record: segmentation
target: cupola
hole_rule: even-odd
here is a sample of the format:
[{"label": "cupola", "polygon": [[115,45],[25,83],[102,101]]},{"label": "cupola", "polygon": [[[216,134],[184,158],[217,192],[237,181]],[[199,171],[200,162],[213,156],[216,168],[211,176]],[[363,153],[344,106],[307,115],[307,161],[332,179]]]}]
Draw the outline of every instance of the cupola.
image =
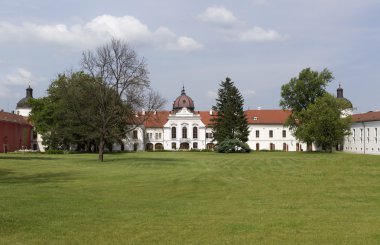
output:
[{"label": "cupola", "polygon": [[184,86],[183,87],[181,91],[181,95],[177,97],[175,101],[173,103],[173,111],[177,111],[183,108],[186,108],[190,110],[190,111],[194,111],[194,103],[192,99],[188,96],[186,94]]},{"label": "cupola", "polygon": [[352,109],[353,107],[353,106],[351,102],[352,101],[350,101],[344,97],[343,92],[343,87],[342,89],[341,84],[339,84],[339,86],[337,90],[337,98],[345,101],[347,105],[347,108],[343,108],[346,109]]},{"label": "cupola", "polygon": [[32,98],[33,98],[33,90],[30,86],[29,84],[29,86],[26,90],[26,96],[20,100],[17,104],[17,105],[16,109],[21,108],[31,108],[31,104],[30,106],[29,99]]}]

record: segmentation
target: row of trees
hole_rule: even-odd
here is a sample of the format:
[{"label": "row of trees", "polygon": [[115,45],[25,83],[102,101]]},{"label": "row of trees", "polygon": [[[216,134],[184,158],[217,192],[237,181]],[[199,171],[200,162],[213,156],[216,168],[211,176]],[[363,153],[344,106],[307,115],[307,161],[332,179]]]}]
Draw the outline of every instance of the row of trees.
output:
[{"label": "row of trees", "polygon": [[310,151],[313,142],[330,153],[335,145],[342,143],[344,136],[349,134],[349,125],[351,118],[342,116],[342,112],[350,107],[350,103],[346,100],[332,96],[326,90],[327,86],[334,78],[331,72],[326,68],[321,72],[314,71],[309,68],[301,70],[298,76],[291,79],[288,83],[283,85],[281,89],[281,95],[280,106],[284,109],[288,109],[293,112],[285,124],[290,127],[296,138],[303,142],[306,142]]},{"label": "row of trees", "polygon": [[[135,52],[125,43],[118,40],[113,40],[108,44],[100,47],[94,51],[88,51],[84,52],[81,60],[82,70],[58,75],[56,79],[52,81],[47,91],[48,95],[42,98],[32,100],[31,120],[35,123],[37,131],[42,134],[44,142],[50,149],[64,149],[74,144],[87,150],[97,149],[99,154],[99,160],[103,161],[105,145],[123,140],[127,132],[133,129],[134,125],[140,124],[151,115],[150,111],[159,110],[164,105],[165,101],[161,96],[150,88],[150,84],[147,67],[144,59],[140,59]],[[136,117],[136,113],[142,110],[148,111],[144,117]]]},{"label": "row of trees", "polygon": [[[288,83],[283,85],[281,89],[281,95],[280,106],[285,110],[291,110],[291,114],[286,123],[297,139],[307,143],[309,151],[314,143],[331,153],[333,147],[341,143],[344,136],[349,134],[349,129],[350,117],[342,117],[342,112],[351,106],[347,100],[337,98],[329,94],[326,90],[327,86],[334,78],[331,72],[326,68],[321,72],[313,71],[309,67],[300,72],[298,77],[292,78]],[[240,93],[229,77],[220,84],[216,104],[213,108],[217,113],[217,117],[213,119],[214,138],[219,144],[221,151],[233,151],[233,146],[241,148],[240,142],[247,142],[249,133],[247,120],[243,110],[243,99]],[[239,140],[231,144],[222,143],[226,141],[230,142],[232,139]]]},{"label": "row of trees", "polygon": [[[100,162],[104,157],[104,148],[108,145],[112,150],[112,144],[116,142],[121,144],[127,132],[147,120],[152,111],[161,109],[165,102],[161,96],[150,88],[147,66],[144,60],[139,58],[135,52],[126,43],[114,39],[110,43],[100,47],[93,51],[87,51],[83,53],[81,63],[81,70],[68,72],[59,75],[52,82],[47,91],[47,96],[31,101],[32,106],[31,119],[35,124],[38,132],[43,136],[44,144],[51,149],[66,149],[73,145],[77,146],[77,150],[98,151]],[[326,69],[319,73],[308,68],[301,71],[298,77],[291,79],[289,83],[282,85],[280,106],[284,109],[288,109],[293,112],[286,123],[294,133],[296,138],[310,145],[314,142],[331,151],[333,145],[339,143],[348,132],[349,118],[341,118],[341,112],[347,105],[344,100],[340,100],[326,93],[326,87],[333,79],[332,73]],[[246,152],[250,150],[247,144],[249,132],[248,122],[243,109],[244,99],[232,80],[227,77],[220,85],[216,104],[213,109],[218,115],[212,120],[213,124],[214,139],[218,142],[220,152],[242,151]],[[149,112],[137,117],[136,113],[143,110]]]}]

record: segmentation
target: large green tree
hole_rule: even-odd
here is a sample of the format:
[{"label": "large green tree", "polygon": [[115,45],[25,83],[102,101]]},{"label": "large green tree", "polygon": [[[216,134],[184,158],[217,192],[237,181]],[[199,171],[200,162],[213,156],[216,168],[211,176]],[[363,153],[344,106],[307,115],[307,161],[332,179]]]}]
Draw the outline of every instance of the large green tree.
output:
[{"label": "large green tree", "polygon": [[[120,127],[127,124],[133,127],[141,123],[153,114],[149,112],[159,110],[164,105],[165,101],[160,95],[151,89],[148,74],[147,66],[144,59],[138,57],[137,53],[124,42],[113,38],[110,42],[96,49],[84,52],[82,56],[82,67],[95,81],[101,81],[104,86],[113,90],[112,96],[121,101],[129,107],[129,113],[123,117],[124,122],[117,125]],[[104,124],[99,126],[98,131],[104,131],[109,121],[117,120],[118,115],[114,113],[108,108],[109,90],[105,91],[99,90],[95,97],[98,103],[99,114],[103,114]],[[103,149],[106,142],[106,138],[100,138],[99,145],[99,160],[103,161]],[[142,110],[146,111],[144,118],[136,122],[135,114]],[[105,136],[113,138],[110,135],[105,134]]]},{"label": "large green tree", "polygon": [[281,95],[280,106],[284,109],[292,110],[292,113],[286,123],[294,133],[295,137],[308,144],[308,150],[314,140],[307,134],[302,133],[301,125],[307,122],[303,112],[311,105],[315,103],[318,98],[324,96],[326,93],[326,87],[334,78],[332,74],[328,69],[324,69],[322,72],[314,71],[309,68],[306,68],[301,71],[298,76],[293,78],[286,84],[282,85],[281,90]]},{"label": "large green tree", "polygon": [[[71,74],[61,75],[57,80],[49,89],[53,91],[57,89],[59,95],[60,101],[54,105],[47,105],[53,107],[57,107],[62,111],[67,111],[65,118],[67,122],[65,134],[72,135],[73,136],[75,132],[80,139],[88,137],[95,140],[99,151],[99,160],[103,162],[104,148],[106,145],[121,141],[126,136],[126,132],[133,129],[137,125],[142,123],[153,113],[148,113],[160,109],[164,105],[165,101],[161,96],[150,88],[147,66],[144,60],[139,58],[135,51],[124,42],[113,38],[110,43],[101,46],[94,50],[84,52],[81,60],[83,72],[75,72]],[[142,110],[146,111],[144,118],[139,117],[135,117],[136,113]],[[45,102],[55,102],[55,99],[49,98]],[[35,118],[37,125],[39,119]],[[51,134],[48,129],[46,134]],[[36,111],[34,115],[39,115]]]},{"label": "large green tree", "polygon": [[115,90],[105,85],[102,81],[96,80],[83,72],[76,72],[71,74],[61,74],[52,82],[47,91],[48,95],[42,98],[32,100],[32,107],[31,120],[35,123],[37,131],[42,134],[45,145],[52,149],[67,149],[72,145],[80,146],[86,145],[88,151],[91,143],[95,144],[94,148],[101,147],[101,142],[112,142],[125,134],[126,117],[130,114],[130,108],[120,100]]},{"label": "large green tree", "polygon": [[216,105],[212,108],[218,114],[212,119],[213,125],[213,130],[214,138],[219,144],[225,140],[230,139],[237,139],[243,142],[247,142],[249,133],[248,123],[243,108],[244,100],[241,94],[231,79],[227,77],[224,81],[221,82],[220,87],[218,91],[218,96],[216,100]]},{"label": "large green tree", "polygon": [[349,129],[350,117],[342,117],[342,112],[347,106],[347,101],[339,99],[327,93],[322,96],[317,98],[315,102],[309,105],[308,108],[301,113],[304,123],[300,124],[297,132],[299,138],[307,138],[314,142],[328,152],[332,152],[333,147],[337,145],[343,141],[343,137],[350,133]]}]

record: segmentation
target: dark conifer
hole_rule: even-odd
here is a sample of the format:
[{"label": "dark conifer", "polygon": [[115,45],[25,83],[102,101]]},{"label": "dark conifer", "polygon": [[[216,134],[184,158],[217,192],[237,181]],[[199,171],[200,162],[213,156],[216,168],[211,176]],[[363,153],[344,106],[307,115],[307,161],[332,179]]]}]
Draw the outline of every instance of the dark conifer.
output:
[{"label": "dark conifer", "polygon": [[235,87],[234,83],[231,79],[227,77],[226,80],[221,82],[220,87],[218,91],[218,97],[216,100],[216,105],[212,108],[217,113],[216,117],[212,119],[213,123],[214,123],[213,127],[214,139],[219,143],[225,140],[230,139],[237,139],[243,142],[247,142],[249,133],[248,122],[243,109],[244,100],[239,90]]}]

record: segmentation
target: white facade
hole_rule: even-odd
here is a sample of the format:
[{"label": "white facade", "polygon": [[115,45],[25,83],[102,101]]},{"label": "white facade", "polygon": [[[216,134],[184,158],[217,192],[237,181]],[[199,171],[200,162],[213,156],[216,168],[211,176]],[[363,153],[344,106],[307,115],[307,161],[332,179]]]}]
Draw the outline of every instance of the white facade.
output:
[{"label": "white facade", "polygon": [[164,126],[164,150],[175,150],[179,149],[183,150],[194,149],[206,149],[206,127],[204,123],[203,123],[199,114],[191,112],[187,108],[183,108],[176,113],[170,114],[167,122]]},{"label": "white facade", "polygon": [[[159,150],[196,150],[213,149],[217,142],[213,142],[212,128],[209,124],[212,116],[212,112],[192,112],[185,107],[178,111],[173,111],[167,114],[165,119],[161,126],[149,127],[149,123],[135,129],[135,139],[129,132],[124,150],[146,150],[150,151]],[[283,126],[284,122],[283,119],[289,114],[281,110],[251,110],[246,112],[247,118],[250,115],[257,115],[253,118],[248,118],[249,128],[248,144],[252,150],[285,151],[306,151],[307,147],[306,143],[302,143],[295,139],[288,127]],[[259,122],[271,120],[272,117],[275,122],[261,123]],[[315,145],[311,150],[316,150]],[[121,148],[113,148],[118,151]],[[161,115],[159,111],[156,115]],[[261,120],[256,120],[258,116]]]},{"label": "white facade", "polygon": [[355,122],[351,123],[351,133],[349,136],[345,137],[343,149],[346,153],[347,152],[366,154],[373,154],[380,155],[380,141],[379,137],[380,131],[380,120],[376,121],[369,121]]},{"label": "white facade", "polygon": [[[269,150],[273,151],[277,150],[284,151],[306,151],[307,147],[306,143],[301,143],[293,136],[288,127],[284,127],[283,125],[265,124],[261,124],[259,125],[249,125],[250,134],[249,135],[248,144],[252,150]],[[315,150],[315,147],[312,148]]]}]

